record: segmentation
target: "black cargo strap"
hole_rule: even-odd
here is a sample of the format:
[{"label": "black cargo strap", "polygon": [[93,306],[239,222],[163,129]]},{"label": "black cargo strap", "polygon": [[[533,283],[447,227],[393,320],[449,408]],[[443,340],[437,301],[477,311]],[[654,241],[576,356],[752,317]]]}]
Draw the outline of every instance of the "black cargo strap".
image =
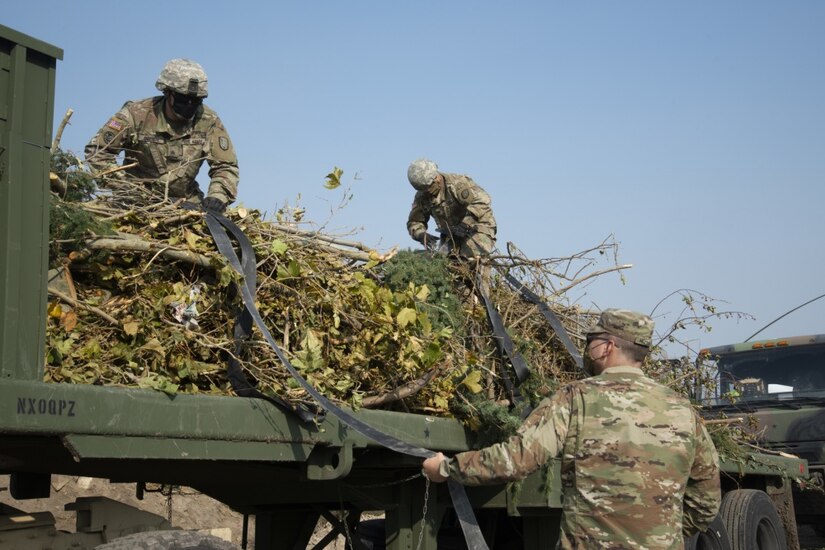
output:
[{"label": "black cargo strap", "polygon": [[542,299],[518,280],[509,274],[505,269],[498,267],[497,269],[512,286],[516,290],[528,301],[536,305],[568,352],[571,356],[579,369],[583,369],[583,360],[578,350],[570,338],[566,330],[556,315]]},{"label": "black cargo strap", "polygon": [[[245,343],[252,335],[253,318],[248,308],[244,307],[236,317],[233,333],[235,344],[235,353],[229,357],[227,375],[234,390],[242,397],[251,397],[264,399],[280,407],[296,414],[304,422],[312,421],[316,415],[302,406],[295,407],[278,397],[265,395],[252,385],[241,368],[238,358],[243,352]],[[241,262],[244,284],[250,287],[250,291],[254,297],[256,293],[257,275],[256,256],[249,240],[237,225],[226,219],[229,225],[223,225],[229,229],[241,247]]]},{"label": "black cargo strap", "polygon": [[[304,422],[309,422],[316,418],[314,414],[303,407],[295,407],[277,396],[266,395],[261,392],[251,383],[242,369],[238,357],[242,356],[245,346],[245,342],[251,338],[253,318],[245,307],[236,316],[233,329],[234,353],[229,356],[227,368],[227,377],[233,390],[242,397],[263,399],[282,409],[295,414]],[[233,224],[234,229],[230,229],[233,233],[241,235],[245,238],[238,240],[241,247],[241,261],[245,284],[251,284],[254,296],[257,283],[257,274],[255,253],[248,240],[237,225]],[[184,202],[181,207],[188,210],[201,210],[200,206],[189,202]]]},{"label": "black cargo strap", "polygon": [[[508,358],[512,364],[519,384],[525,381],[529,376],[529,370],[521,354],[516,350],[511,337],[507,332],[500,314],[495,307],[487,293],[487,286],[482,279],[481,273],[477,277],[477,286],[479,293],[485,305],[489,320],[494,333],[496,343],[499,348],[500,352]],[[510,382],[508,376],[502,375],[506,385]],[[516,396],[519,392],[515,390]]]},{"label": "black cargo strap", "polygon": [[[213,212],[207,212],[205,217],[207,225],[220,253],[225,256],[231,267],[244,277],[244,283],[241,287],[243,301],[249,314],[283,365],[304,390],[316,400],[323,409],[357,432],[387,448],[406,455],[427,458],[434,455],[433,451],[412,445],[378,430],[335,405],[305,380],[289,361],[277,344],[260,315],[255,305],[254,278],[247,282],[246,273],[240,262],[224,228],[229,229],[240,245],[242,250],[253,250],[248,239],[236,225],[224,216]],[[448,485],[456,513],[460,521],[468,547],[474,549],[486,550],[488,546],[484,540],[466,494],[464,486],[450,479]]]}]

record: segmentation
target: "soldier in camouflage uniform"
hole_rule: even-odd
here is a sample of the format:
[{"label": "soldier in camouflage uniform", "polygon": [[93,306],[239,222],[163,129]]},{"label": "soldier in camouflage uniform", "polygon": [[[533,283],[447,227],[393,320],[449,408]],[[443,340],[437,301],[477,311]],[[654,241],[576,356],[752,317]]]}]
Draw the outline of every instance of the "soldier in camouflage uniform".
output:
[{"label": "soldier in camouflage uniform", "polygon": [[653,322],[648,316],[625,310],[607,309],[601,314],[599,322],[587,333],[586,357],[592,377],[566,385],[536,408],[510,440],[480,450],[461,453],[449,460],[440,453],[424,462],[424,474],[433,481],[443,481],[450,477],[466,485],[495,484],[522,479],[549,461],[560,456],[563,503],[559,549],[682,549],[684,538],[705,530],[718,512],[721,496],[717,453],[702,422],[686,398],[646,377],[640,368],[651,344]]},{"label": "soldier in camouflage uniform", "polygon": [[[475,258],[491,253],[495,247],[496,223],[491,207],[491,200],[488,194],[467,175],[441,173],[434,162],[424,159],[419,159],[410,164],[408,171],[408,178],[413,187],[417,190],[407,222],[407,229],[412,238],[432,250],[439,249],[439,243],[447,253],[454,253],[466,258]],[[434,220],[440,236],[429,234],[426,227],[431,216]]]},{"label": "soldier in camouflage uniform", "polygon": [[[163,193],[165,197],[184,198],[194,202],[202,202],[204,208],[220,212],[236,198],[239,176],[237,157],[228,134],[217,114],[202,102],[208,93],[206,73],[198,63],[184,59],[173,59],[166,64],[156,81],[156,87],[163,95],[125,104],[101,129],[85,148],[86,159],[97,174],[117,168],[117,156],[124,151],[124,165],[136,163],[134,167],[111,173],[107,178],[123,179],[125,173],[131,181],[139,181]],[[210,182],[205,200],[195,179],[204,161],[208,162]]]}]

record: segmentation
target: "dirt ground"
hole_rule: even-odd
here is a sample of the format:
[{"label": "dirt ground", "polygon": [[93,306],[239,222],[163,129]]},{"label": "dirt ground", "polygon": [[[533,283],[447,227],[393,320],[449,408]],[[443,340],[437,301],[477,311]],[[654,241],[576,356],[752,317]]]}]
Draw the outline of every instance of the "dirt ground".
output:
[{"label": "dirt ground", "polygon": [[[104,496],[169,519],[169,498],[158,493],[145,493],[143,500],[137,500],[135,484],[114,484],[102,479],[53,475],[51,498],[20,501],[13,499],[7,490],[9,483],[9,475],[0,476],[0,502],[27,512],[50,512],[55,516],[57,530],[75,532],[75,514],[64,510],[65,505],[80,497],[89,496]],[[243,516],[212,498],[187,488],[182,488],[171,497],[171,522],[173,526],[186,529],[208,530],[214,535],[232,542],[240,547],[242,536]],[[254,518],[250,518],[247,550],[254,550]],[[329,529],[328,523],[321,521],[312,542],[319,540]],[[342,536],[327,548],[331,550],[343,550],[347,547]]]}]

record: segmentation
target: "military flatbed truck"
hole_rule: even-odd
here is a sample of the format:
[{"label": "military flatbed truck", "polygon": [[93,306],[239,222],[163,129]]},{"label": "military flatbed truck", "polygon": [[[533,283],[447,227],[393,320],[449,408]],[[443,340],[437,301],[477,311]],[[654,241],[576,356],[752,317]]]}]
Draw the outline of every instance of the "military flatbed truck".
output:
[{"label": "military flatbed truck", "polygon": [[[331,414],[309,423],[263,400],[216,396],[170,395],[146,390],[43,382],[46,307],[49,194],[48,184],[56,63],[64,54],[60,49],[0,25],[0,329],[0,473],[11,475],[9,494],[25,508],[26,499],[47,497],[52,474],[84,476],[141,484],[147,482],[191,487],[255,519],[254,549],[260,550],[306,548],[320,516],[328,520],[334,529],[313,547],[322,548],[342,533],[352,548],[431,549],[463,545],[450,520],[452,505],[444,484],[427,487],[420,473],[421,459],[392,452],[350,429]],[[0,548],[53,549],[179,548],[191,542],[190,533],[158,530],[171,527],[145,513],[104,499],[84,498],[68,506],[77,512],[77,532],[56,532],[52,515],[3,506],[0,512]],[[796,546],[789,480],[808,474],[805,461],[755,453],[746,467],[725,464],[723,518],[697,546],[703,548],[730,548],[726,527],[734,541],[732,548],[751,549],[768,534],[779,540],[777,548]],[[557,539],[561,501],[558,463],[551,465],[549,475],[536,473],[516,489],[503,486],[468,488],[467,495],[490,548],[538,550],[553,547]],[[454,419],[364,409],[353,414],[360,420],[412,445],[452,453],[477,447],[474,435]],[[367,510],[385,513],[378,536],[369,537],[359,525],[359,515]],[[204,539],[197,548],[226,548],[222,544]]]},{"label": "military flatbed truck", "polygon": [[821,536],[825,536],[825,335],[819,334],[756,341],[710,348],[702,351],[718,378],[718,392],[705,400],[706,408],[714,414],[723,413],[732,418],[742,418],[754,424],[751,428],[759,446],[773,451],[791,454],[807,460],[811,477],[794,491],[794,503],[798,522],[812,525]]}]

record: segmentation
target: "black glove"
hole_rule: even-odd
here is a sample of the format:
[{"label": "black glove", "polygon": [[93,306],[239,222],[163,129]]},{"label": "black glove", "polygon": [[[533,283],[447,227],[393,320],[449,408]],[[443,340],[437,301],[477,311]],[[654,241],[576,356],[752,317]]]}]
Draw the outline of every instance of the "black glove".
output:
[{"label": "black glove", "polygon": [[470,236],[474,231],[468,226],[464,223],[460,223],[455,226],[451,227],[450,230],[451,235],[455,238],[465,238]]},{"label": "black glove", "polygon": [[208,212],[212,212],[218,214],[222,214],[226,210],[227,204],[221,200],[215,197],[207,197],[202,200],[202,207],[204,211]]},{"label": "black glove", "polygon": [[427,250],[434,251],[438,250],[439,242],[439,237],[433,234],[428,233],[424,233],[421,239],[421,242]]}]

